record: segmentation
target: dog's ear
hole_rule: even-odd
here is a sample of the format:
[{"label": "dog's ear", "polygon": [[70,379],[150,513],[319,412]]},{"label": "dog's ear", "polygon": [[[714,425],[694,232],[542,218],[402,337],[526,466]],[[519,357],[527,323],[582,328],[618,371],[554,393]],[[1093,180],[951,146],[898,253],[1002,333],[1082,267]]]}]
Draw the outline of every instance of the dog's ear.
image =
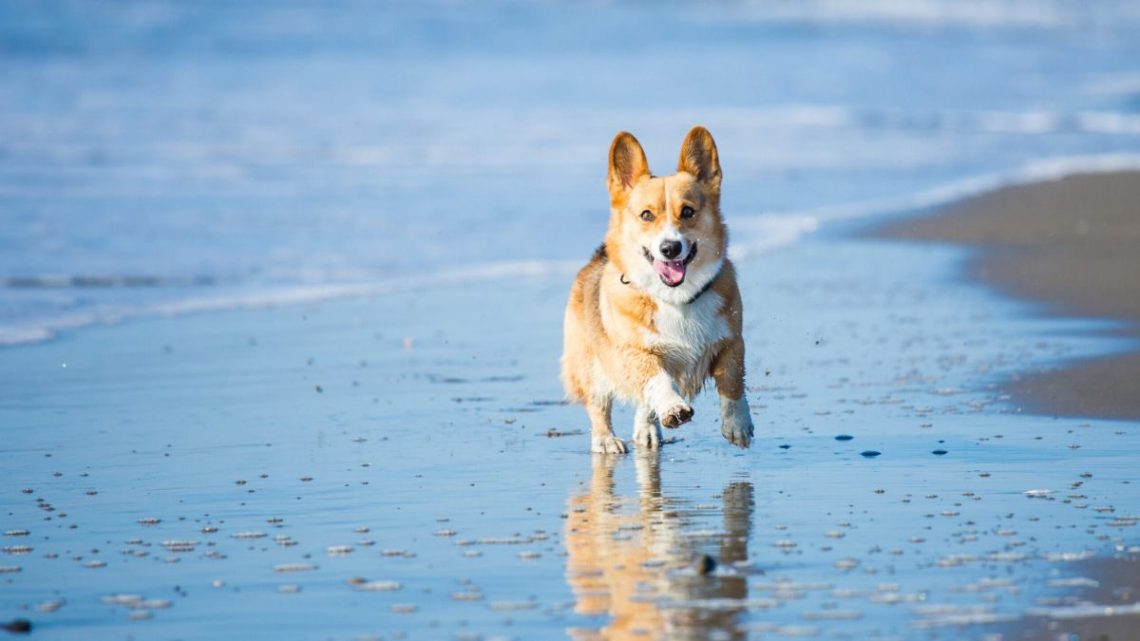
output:
[{"label": "dog's ear", "polygon": [[639,179],[650,174],[646,157],[642,147],[635,137],[627,132],[620,132],[615,136],[609,151],[608,188],[611,195],[611,201],[615,203],[620,202]]},{"label": "dog's ear", "polygon": [[707,129],[699,125],[693,127],[688,133],[681,147],[680,156],[678,164],[678,171],[684,171],[694,176],[700,181],[708,184],[715,189],[719,189],[722,175],[719,163],[718,151],[714,139]]}]

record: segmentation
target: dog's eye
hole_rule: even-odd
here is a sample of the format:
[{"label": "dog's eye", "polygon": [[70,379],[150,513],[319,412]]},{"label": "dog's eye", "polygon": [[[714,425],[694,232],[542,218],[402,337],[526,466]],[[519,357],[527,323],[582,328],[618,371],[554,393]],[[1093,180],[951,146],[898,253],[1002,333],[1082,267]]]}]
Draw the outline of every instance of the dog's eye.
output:
[{"label": "dog's eye", "polygon": [[654,214],[649,210],[645,210],[641,212],[640,217],[643,221],[649,222],[654,220]]},{"label": "dog's eye", "polygon": [[694,216],[695,212],[693,208],[689,206],[684,206],[681,211],[681,218],[686,219],[690,218]]}]

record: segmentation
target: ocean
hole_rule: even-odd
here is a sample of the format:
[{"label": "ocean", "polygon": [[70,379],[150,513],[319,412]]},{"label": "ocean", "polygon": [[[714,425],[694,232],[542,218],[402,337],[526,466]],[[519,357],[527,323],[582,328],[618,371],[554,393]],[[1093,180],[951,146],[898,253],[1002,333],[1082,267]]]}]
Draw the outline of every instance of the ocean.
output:
[{"label": "ocean", "polygon": [[[209,638],[213,639],[984,638],[1046,628],[1058,634],[1091,615],[1136,612],[1129,570],[1138,559],[1135,473],[1140,434],[1129,422],[1037,415],[1004,388],[1006,382],[1074,359],[1116,353],[1128,341],[1111,320],[1057,317],[961,277],[972,249],[852,237],[852,226],[926,209],[1005,184],[1140,165],[1140,6],[1133,2],[824,1],[683,3],[127,1],[8,0],[0,4],[0,385],[0,515],[0,626],[23,619],[38,639]],[[723,442],[713,389],[694,400],[695,418],[657,451],[592,457],[583,409],[562,403],[557,363],[570,276],[599,243],[607,223],[606,150],[618,130],[636,133],[657,173],[671,173],[685,131],[700,122],[715,134],[725,174],[723,204],[745,310],[748,388],[757,437],[749,451]],[[627,439],[632,409],[617,407],[614,427]]]},{"label": "ocean", "polygon": [[924,207],[1006,182],[1083,170],[1140,166],[1140,7],[1131,2],[964,2],[954,1],[638,3],[458,2],[77,2],[17,0],[0,4],[0,320],[0,345],[36,342],[85,327],[142,317],[285,304],[460,283],[480,285],[524,274],[568,274],[590,254],[607,224],[606,151],[614,133],[629,129],[643,142],[655,172],[670,173],[684,132],[699,122],[718,140],[725,176],[723,204],[737,259],[782,247],[839,219]]}]

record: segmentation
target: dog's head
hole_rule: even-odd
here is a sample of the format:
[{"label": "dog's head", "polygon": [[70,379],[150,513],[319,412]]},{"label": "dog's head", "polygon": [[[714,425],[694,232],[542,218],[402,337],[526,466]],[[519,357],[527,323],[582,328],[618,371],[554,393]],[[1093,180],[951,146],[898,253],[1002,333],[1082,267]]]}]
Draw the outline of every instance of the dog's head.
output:
[{"label": "dog's head", "polygon": [[716,145],[711,135],[704,127],[696,126],[690,130],[682,144],[677,172],[670,176],[658,177],[651,175],[644,151],[634,136],[626,132],[619,133],[612,142],[609,153],[608,185],[611,201],[611,219],[606,238],[607,253],[631,283],[661,301],[676,304],[688,302],[719,273],[726,251],[726,233],[719,210],[721,174]]}]

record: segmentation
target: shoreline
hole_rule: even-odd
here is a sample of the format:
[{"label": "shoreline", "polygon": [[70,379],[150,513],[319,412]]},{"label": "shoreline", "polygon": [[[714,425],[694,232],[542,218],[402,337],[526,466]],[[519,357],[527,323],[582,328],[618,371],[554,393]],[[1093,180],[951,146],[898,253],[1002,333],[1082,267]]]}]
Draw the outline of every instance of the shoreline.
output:
[{"label": "shoreline", "polygon": [[[745,214],[733,217],[733,260],[741,263],[795,244],[803,238],[838,225],[842,229],[872,229],[871,236],[958,243],[954,239],[921,238],[912,234],[909,228],[912,222],[933,216],[938,218],[971,202],[999,192],[1032,188],[1080,176],[1140,175],[1140,154],[1109,153],[1077,157],[1048,157],[1008,171],[971,175],[902,196],[868,201],[855,201],[797,210]],[[258,289],[256,282],[210,289],[209,293],[182,298],[160,299],[130,306],[107,306],[71,311],[55,317],[0,326],[0,350],[38,345],[89,329],[154,318],[172,318],[193,314],[301,306],[334,300],[370,297],[426,287],[447,287],[458,284],[476,284],[517,277],[545,277],[574,274],[587,252],[578,257],[541,260],[520,258],[488,261],[477,265],[475,270],[446,265],[435,271],[387,278],[339,281],[282,283]],[[55,274],[28,277],[21,288],[40,289],[39,281],[55,283],[64,277]],[[1002,294],[1021,300],[1028,298],[1013,291]],[[45,288],[64,290],[71,289],[52,284]],[[784,223],[774,230],[772,218]],[[751,234],[741,234],[741,229],[753,230]],[[106,291],[119,287],[97,288]]]},{"label": "shoreline", "polygon": [[[1053,180],[1006,186],[933,209],[929,213],[876,226],[867,234],[873,238],[966,246],[975,250],[965,269],[965,277],[1010,298],[1039,305],[1046,315],[1110,320],[1120,324],[1110,334],[1140,341],[1140,280],[1133,276],[1140,273],[1140,171],[1073,174]],[[1106,355],[1052,363],[1007,380],[1002,385],[1026,410],[1053,416],[1140,420],[1140,399],[1135,382],[1140,379],[1140,351],[1134,348]]]},{"label": "shoreline", "polygon": [[[452,286],[301,305],[146,319],[74,333],[68,338],[4,352],[0,378],[10,399],[0,410],[7,440],[0,461],[13,479],[0,493],[10,523],[1,554],[0,615],[26,618],[60,640],[114,636],[311,637],[314,624],[328,637],[460,635],[554,638],[574,628],[585,638],[615,630],[680,625],[693,637],[743,638],[756,631],[776,631],[936,639],[966,618],[987,627],[1036,615],[1044,597],[1067,595],[1086,570],[1073,560],[1114,559],[1137,510],[1133,481],[1139,433],[1096,424],[1066,434],[1053,420],[998,411],[992,390],[970,389],[981,364],[1000,374],[1019,371],[1019,357],[1048,358],[1014,316],[1019,307],[955,279],[959,252],[897,243],[863,243],[840,234],[819,234],[739,270],[759,437],[746,452],[727,445],[718,429],[715,391],[695,399],[696,419],[660,452],[600,460],[589,455],[582,408],[562,404],[556,369],[568,279],[516,279],[501,287]],[[685,571],[694,554],[707,554],[730,571],[703,578]],[[632,414],[615,407],[616,428],[626,438]],[[989,318],[962,311],[988,301],[996,307]],[[128,605],[159,604],[140,622]],[[1004,584],[992,583],[995,564],[1009,569]],[[632,585],[655,586],[648,599]],[[910,609],[919,599],[938,608]]]}]

